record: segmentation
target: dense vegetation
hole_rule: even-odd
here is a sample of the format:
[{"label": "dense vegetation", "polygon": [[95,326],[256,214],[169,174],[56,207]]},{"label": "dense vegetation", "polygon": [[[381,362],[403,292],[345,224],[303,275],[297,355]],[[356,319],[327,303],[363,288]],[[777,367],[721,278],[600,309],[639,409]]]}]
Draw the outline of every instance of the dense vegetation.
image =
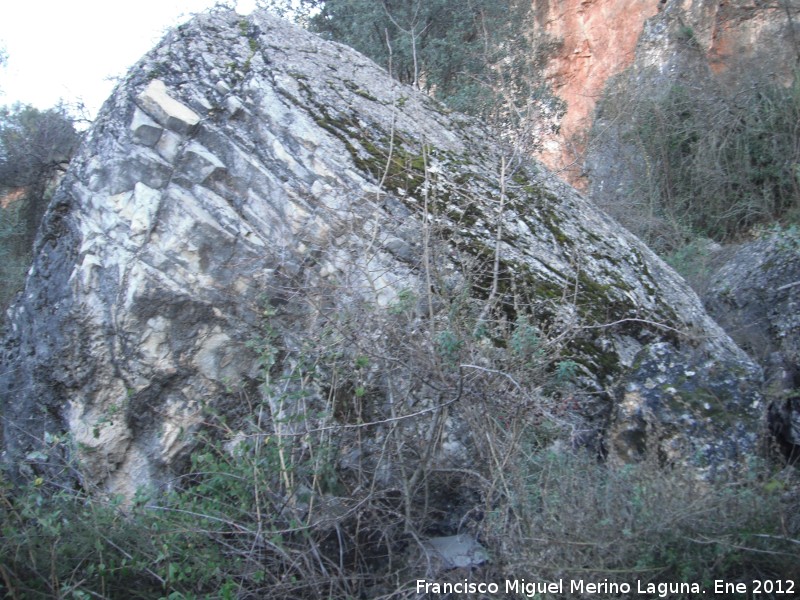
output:
[{"label": "dense vegetation", "polygon": [[[13,492],[5,482],[0,490],[0,588],[7,598],[143,598],[417,598],[413,582],[427,573],[423,560],[414,568],[404,568],[409,554],[420,549],[413,528],[409,528],[397,492],[390,490],[370,496],[338,492],[286,498],[280,495],[282,471],[277,468],[277,447],[269,443],[232,455],[216,445],[196,454],[184,488],[157,499],[141,496],[133,506],[123,508],[118,500],[89,495],[89,491],[58,490],[44,483]],[[784,484],[780,479],[733,482],[708,491],[678,474],[661,472],[646,463],[619,470],[608,469],[585,456],[542,452],[533,446],[498,457],[507,461],[499,480],[479,482],[483,473],[474,473],[474,484],[489,492],[495,485],[514,495],[477,504],[476,510],[485,511],[482,522],[468,524],[492,552],[492,563],[468,575],[475,581],[583,579],[587,581],[643,582],[695,582],[710,591],[716,578],[750,585],[752,578],[798,582],[797,540],[786,536],[783,522],[796,517],[791,506],[781,502]],[[431,473],[430,489],[453,483],[444,473]],[[463,571],[438,575],[437,581],[463,581]],[[307,484],[315,483],[300,465],[292,477]],[[698,597],[687,592],[668,595],[675,600]],[[619,594],[595,594],[592,598],[619,599]]]},{"label": "dense vegetation", "polygon": [[[497,79],[507,76],[518,81],[530,62],[527,53],[529,45],[525,37],[524,23],[530,17],[531,3],[517,0],[458,2],[449,0],[376,2],[368,0],[335,0],[325,2],[309,22],[310,28],[328,38],[348,44],[387,68],[394,77],[407,84],[426,90],[455,109],[473,113],[493,110],[496,101],[491,92]],[[493,68],[503,69],[502,73],[492,73]]]},{"label": "dense vegetation", "polygon": [[[484,335],[503,335],[503,324],[485,322],[491,331],[476,334],[474,316],[463,296],[435,301],[450,302],[447,329],[411,328],[419,299],[407,294],[383,311],[361,305],[333,318],[328,335],[291,354],[277,344],[280,335],[266,310],[263,337],[252,341],[262,367],[259,399],[241,390],[238,399],[249,415],[239,424],[209,403],[204,411],[206,430],[184,471],[160,489],[142,489],[128,502],[93,488],[75,489],[38,476],[22,487],[0,484],[0,580],[10,598],[417,598],[415,580],[503,582],[507,579],[609,581],[644,586],[667,582],[693,582],[711,591],[715,579],[749,583],[752,578],[798,581],[798,498],[790,496],[791,474],[755,460],[742,475],[709,486],[680,470],[664,469],[655,455],[623,468],[604,465],[595,455],[565,443],[578,426],[573,410],[575,365],[558,356],[564,339],[523,323],[506,333],[504,350],[486,344]],[[424,552],[424,538],[458,532],[476,536],[491,552],[491,562],[474,570],[438,571]],[[430,449],[441,443],[450,415],[457,413],[480,459],[462,468],[439,464]],[[384,411],[393,383],[414,379],[442,402],[409,417]],[[57,459],[71,440],[48,435],[46,449],[25,458],[29,467],[60,467],[66,479],[80,479],[80,464]],[[311,396],[314,384],[334,386],[324,410],[274,418],[275,406],[317,405]],[[668,594],[674,600],[698,597],[686,591]],[[384,339],[368,334],[377,319]],[[94,424],[99,434],[115,415]],[[593,594],[592,598],[620,598],[614,592]],[[500,590],[496,598],[523,597]]]},{"label": "dense vegetation", "polygon": [[22,285],[24,276],[29,267],[31,247],[40,221],[52,192],[56,179],[70,159],[80,137],[75,127],[73,119],[65,108],[60,106],[45,110],[26,105],[0,108],[0,191],[5,199],[0,209],[0,308],[4,311],[10,300]]},{"label": "dense vegetation", "polygon": [[[701,237],[723,243],[736,241],[752,233],[754,227],[789,226],[800,220],[800,77],[798,73],[791,85],[785,86],[755,75],[735,87],[722,85],[711,79],[702,82],[673,85],[651,96],[624,78],[611,87],[599,107],[601,119],[595,130],[597,152],[607,154],[607,160],[618,161],[620,171],[626,173],[620,195],[603,206],[657,250],[669,253]],[[622,135],[607,140],[601,130],[611,122]]]}]

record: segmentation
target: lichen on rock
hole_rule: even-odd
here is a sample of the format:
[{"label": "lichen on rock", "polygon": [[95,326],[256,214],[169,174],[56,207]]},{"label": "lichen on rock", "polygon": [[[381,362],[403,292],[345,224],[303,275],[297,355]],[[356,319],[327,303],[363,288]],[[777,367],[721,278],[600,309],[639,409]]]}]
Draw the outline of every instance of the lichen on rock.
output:
[{"label": "lichen on rock", "polygon": [[793,460],[800,452],[800,401],[797,390],[800,383],[800,317],[797,309],[800,302],[800,255],[796,230],[792,229],[767,235],[761,239],[745,243],[726,252],[730,255],[711,277],[704,299],[707,309],[730,334],[764,369],[770,426],[783,452]]}]

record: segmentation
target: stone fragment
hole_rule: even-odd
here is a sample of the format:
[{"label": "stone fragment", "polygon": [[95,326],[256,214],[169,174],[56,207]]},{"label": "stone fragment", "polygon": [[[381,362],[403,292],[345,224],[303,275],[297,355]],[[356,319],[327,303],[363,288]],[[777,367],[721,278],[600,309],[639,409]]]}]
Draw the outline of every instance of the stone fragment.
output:
[{"label": "stone fragment", "polygon": [[235,96],[230,96],[225,99],[225,108],[226,112],[230,117],[234,117],[244,110],[244,104],[241,99]]},{"label": "stone fragment", "polygon": [[172,131],[164,130],[155,148],[161,157],[170,163],[174,162],[178,155],[182,141],[181,136]]},{"label": "stone fragment", "polygon": [[137,142],[150,147],[154,147],[161,137],[163,128],[145,114],[142,110],[137,107],[134,111],[134,115],[131,124],[131,129],[134,133],[134,138]]},{"label": "stone fragment", "polygon": [[489,560],[488,552],[474,537],[468,534],[457,534],[459,535],[431,538],[424,541],[423,545],[430,557],[440,562],[441,571],[456,568],[471,568],[479,566],[485,563]]},{"label": "stone fragment", "polygon": [[161,125],[180,134],[188,134],[200,121],[200,116],[184,104],[171,97],[164,82],[158,79],[153,79],[137,97],[137,102],[141,108]]},{"label": "stone fragment", "polygon": [[202,145],[196,142],[190,142],[184,151],[182,160],[179,166],[180,173],[192,183],[202,184],[213,174],[220,170],[224,170],[225,166],[219,158]]}]

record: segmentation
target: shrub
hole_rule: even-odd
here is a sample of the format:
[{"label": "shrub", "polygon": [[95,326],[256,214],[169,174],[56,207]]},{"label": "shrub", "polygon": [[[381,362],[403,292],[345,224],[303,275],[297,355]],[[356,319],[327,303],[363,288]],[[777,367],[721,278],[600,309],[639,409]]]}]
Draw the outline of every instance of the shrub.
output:
[{"label": "shrub", "polygon": [[12,297],[21,287],[30,263],[30,253],[39,224],[48,204],[60,169],[70,160],[80,138],[66,109],[60,106],[44,111],[28,106],[0,107],[0,197],[3,201],[0,211],[0,309],[4,313]]},{"label": "shrub", "polygon": [[[772,474],[763,464],[739,479],[709,485],[649,462],[612,468],[586,453],[548,442],[544,426],[522,430],[518,423],[481,411],[470,424],[493,436],[486,442],[487,464],[480,472],[460,474],[430,466],[425,475],[432,485],[424,495],[413,494],[409,513],[400,489],[361,489],[337,475],[335,441],[347,439],[340,429],[301,456],[295,447],[292,465],[282,463],[280,442],[258,430],[236,440],[206,442],[193,457],[191,468],[174,483],[172,491],[149,494],[141,491],[129,506],[101,495],[61,489],[40,480],[15,490],[5,481],[0,487],[0,574],[8,597],[111,598],[291,598],[414,597],[414,580],[426,576],[425,568],[410,561],[418,535],[438,533],[426,528],[426,503],[436,504],[444,496],[454,501],[467,485],[475,492],[473,509],[454,524],[460,531],[472,531],[492,553],[491,562],[472,575],[474,580],[495,581],[524,578],[529,581],[585,580],[632,583],[696,582],[709,591],[714,580],[798,579],[798,522],[789,530],[800,494],[788,495],[792,480],[787,474]],[[463,574],[442,573],[438,579],[463,579]],[[686,593],[669,595],[677,599],[694,597]],[[600,594],[591,597],[618,598],[618,594]]]},{"label": "shrub", "polygon": [[[553,581],[560,578],[632,583],[641,581],[644,588],[650,582],[696,582],[709,592],[714,580],[745,581],[751,578],[797,578],[798,540],[788,536],[784,524],[798,503],[788,504],[782,494],[764,483],[764,465],[741,479],[709,485],[683,473],[655,466],[652,462],[614,467],[600,463],[592,457],[560,448],[540,450],[535,448],[522,450],[508,479],[515,482],[516,502],[492,514],[484,525],[484,535],[500,544],[499,534],[507,546],[503,575],[514,579],[523,575],[530,580]],[[689,593],[668,596],[675,599],[696,597]],[[620,597],[612,593],[596,596],[604,598]]]},{"label": "shrub", "polygon": [[[430,576],[425,561],[419,562],[420,539],[471,531],[491,552],[491,562],[472,576],[487,581],[580,579],[596,581],[695,582],[707,586],[711,579],[797,578],[798,525],[790,526],[800,495],[786,496],[798,482],[761,464],[740,479],[706,484],[650,460],[634,465],[608,465],[580,445],[580,422],[572,405],[579,390],[572,381],[580,369],[530,316],[514,321],[487,319],[481,308],[454,292],[446,323],[421,323],[406,294],[384,309],[352,301],[350,313],[335,313],[321,335],[294,349],[274,307],[264,312],[263,334],[251,344],[262,368],[259,395],[231,386],[246,415],[237,422],[207,404],[204,430],[183,471],[158,489],[140,491],[125,503],[95,490],[66,489],[41,477],[15,489],[6,481],[0,487],[0,574],[10,597],[249,598],[413,598],[415,579]],[[476,459],[467,464],[446,460],[435,450],[446,442],[468,444]],[[486,328],[479,339],[470,335],[480,317]],[[464,578],[461,573],[440,573],[439,578]],[[37,453],[30,463],[47,459]]]},{"label": "shrub", "polygon": [[[604,122],[616,118],[623,135],[617,142],[630,147],[626,161],[630,174],[621,199],[607,205],[607,209],[658,250],[668,253],[694,237],[704,237],[721,242],[734,240],[746,234],[754,225],[796,220],[800,206],[800,128],[800,77],[796,75],[793,84],[787,88],[771,82],[754,79],[734,89],[725,88],[711,79],[695,84],[674,84],[665,92],[646,99],[622,81],[610,90],[600,108]],[[604,152],[602,139],[596,152]]]}]

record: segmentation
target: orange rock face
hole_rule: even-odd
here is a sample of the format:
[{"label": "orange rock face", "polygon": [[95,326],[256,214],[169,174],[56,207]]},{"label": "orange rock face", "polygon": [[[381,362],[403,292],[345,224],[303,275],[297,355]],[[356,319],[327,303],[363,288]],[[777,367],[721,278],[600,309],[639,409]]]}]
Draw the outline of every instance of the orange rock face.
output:
[{"label": "orange rock face", "polygon": [[[789,40],[792,44],[787,44],[784,37],[787,32],[793,37],[800,33],[793,30],[800,24],[795,24],[797,7],[788,12],[780,3],[761,3],[721,2],[714,5],[715,9],[709,37],[704,44],[710,68],[714,74],[721,78],[738,76],[735,67],[742,65],[753,67],[751,63],[757,61],[761,68],[767,68],[778,76],[787,86],[791,81],[792,67],[794,62],[791,57],[790,46],[798,43],[797,39]],[[763,59],[764,54],[772,57],[767,65]]]},{"label": "orange rock face", "polygon": [[19,187],[11,190],[4,194],[0,194],[0,207],[6,209],[13,204],[23,198],[28,191],[28,189],[24,187]]},{"label": "orange rock face", "polygon": [[567,103],[567,111],[560,124],[559,134],[546,139],[540,159],[550,168],[560,173],[561,177],[578,187],[586,187],[581,177],[580,158],[583,149],[580,134],[588,129],[597,101],[608,78],[620,72],[633,62],[637,42],[645,20],[658,12],[659,0],[551,0],[537,15],[538,24],[546,33],[562,42],[559,52],[550,60],[546,70],[546,75],[556,95]]},{"label": "orange rock face", "polygon": [[713,76],[721,82],[735,86],[746,85],[751,73],[769,73],[786,86],[792,81],[794,67],[800,63],[800,8],[794,3],[769,3],[758,0],[534,0],[537,28],[560,42],[558,51],[549,58],[544,72],[553,92],[568,105],[557,133],[544,137],[540,159],[569,183],[583,190],[587,183],[581,172],[582,155],[596,104],[608,79],[632,65],[637,58],[637,44],[648,20],[660,24],[659,33],[652,27],[645,47],[638,47],[646,64],[666,65],[678,53],[699,51]]}]

